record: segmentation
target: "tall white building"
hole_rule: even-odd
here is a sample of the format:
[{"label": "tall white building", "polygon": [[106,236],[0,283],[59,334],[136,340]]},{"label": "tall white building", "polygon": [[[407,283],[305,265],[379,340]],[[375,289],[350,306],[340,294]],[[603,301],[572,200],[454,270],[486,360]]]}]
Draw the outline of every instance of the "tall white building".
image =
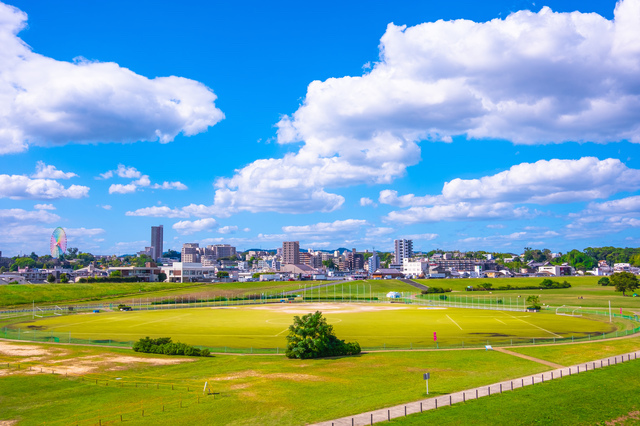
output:
[{"label": "tall white building", "polygon": [[413,257],[413,241],[405,239],[394,240],[395,255],[394,256],[394,264],[402,265],[405,258],[409,258]]}]

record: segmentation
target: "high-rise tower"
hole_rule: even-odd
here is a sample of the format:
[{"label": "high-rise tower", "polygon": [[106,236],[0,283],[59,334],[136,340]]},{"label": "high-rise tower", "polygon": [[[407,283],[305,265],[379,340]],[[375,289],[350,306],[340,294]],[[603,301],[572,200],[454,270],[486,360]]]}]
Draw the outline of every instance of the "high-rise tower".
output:
[{"label": "high-rise tower", "polygon": [[163,252],[163,225],[158,226],[151,226],[151,241],[152,257],[155,262],[162,256]]},{"label": "high-rise tower", "polygon": [[402,265],[405,258],[409,258],[413,257],[413,240],[399,239],[401,240],[394,240],[395,252],[394,263],[397,264]]}]

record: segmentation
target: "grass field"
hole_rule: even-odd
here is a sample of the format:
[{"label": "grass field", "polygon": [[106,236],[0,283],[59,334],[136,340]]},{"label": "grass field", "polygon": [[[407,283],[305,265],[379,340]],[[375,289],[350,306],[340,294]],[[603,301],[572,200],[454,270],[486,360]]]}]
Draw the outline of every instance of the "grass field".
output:
[{"label": "grass field", "polygon": [[[71,337],[98,340],[133,341],[146,336],[154,337],[169,336],[177,341],[216,348],[273,348],[285,346],[288,327],[292,322],[293,316],[321,310],[340,338],[349,341],[358,341],[363,348],[430,348],[452,346],[491,344],[538,340],[568,339],[592,335],[596,338],[615,330],[614,325],[593,318],[560,316],[548,312],[538,313],[514,312],[421,306],[397,304],[324,304],[270,304],[251,306],[234,306],[210,308],[172,309],[151,311],[113,312],[59,316],[24,322],[12,326],[21,328],[22,338],[28,338],[28,333],[52,333],[64,341],[67,335]],[[433,334],[437,332],[437,346]]]},{"label": "grass field", "polygon": [[[272,356],[249,357],[224,355],[206,359],[156,356],[115,349],[51,345],[18,344],[0,342],[0,420],[20,420],[19,424],[108,424],[122,420],[132,424],[230,424],[301,425],[418,400],[425,397],[422,373],[431,372],[430,395],[435,396],[546,371],[550,367],[495,351],[473,350],[462,351],[373,353],[355,357],[301,361]],[[395,421],[410,424],[595,424],[620,417],[638,409],[637,392],[640,363],[631,362],[482,399]],[[601,358],[597,343],[555,346],[558,357],[592,348],[593,359]],[[640,348],[640,338],[606,342],[618,353]],[[205,380],[212,384],[219,396],[201,398]]]},{"label": "grass field", "polygon": [[[429,371],[439,379],[432,382],[430,393],[442,394],[495,381],[541,372],[546,366],[497,352],[489,352],[477,350],[441,353],[426,352],[380,353],[346,358],[299,361],[275,356],[220,356],[185,360],[179,357],[160,357],[134,353],[130,351],[62,346],[26,345],[25,356],[16,356],[15,344],[0,343],[0,362],[22,362],[21,369],[0,367],[0,399],[2,403],[0,420],[19,419],[24,424],[73,424],[76,419],[82,424],[97,424],[99,419],[120,422],[119,414],[124,413],[124,421],[134,424],[230,424],[297,425],[339,417],[353,413],[418,399],[424,396],[423,372]],[[212,383],[214,391],[221,394],[215,399],[208,397],[197,403],[205,381]],[[35,373],[27,371],[29,364],[36,370],[43,368],[48,374]],[[174,365],[154,365],[157,359],[164,363],[168,358]],[[141,417],[141,409],[145,409],[145,417]],[[69,371],[69,378],[60,374]],[[178,408],[182,399],[184,409]]]},{"label": "grass field", "polygon": [[393,420],[389,423],[399,425],[423,425],[427,424],[448,425],[472,424],[477,425],[593,425],[597,424],[618,425],[640,425],[640,403],[637,396],[640,391],[640,381],[629,379],[640,377],[640,362],[630,362],[601,369],[585,374],[576,375],[535,385],[513,391],[440,409]]}]

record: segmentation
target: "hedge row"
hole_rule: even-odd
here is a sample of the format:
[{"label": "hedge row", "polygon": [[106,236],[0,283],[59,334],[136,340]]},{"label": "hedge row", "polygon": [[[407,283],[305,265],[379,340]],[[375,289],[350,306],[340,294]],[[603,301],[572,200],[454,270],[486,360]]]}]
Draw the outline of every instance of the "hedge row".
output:
[{"label": "hedge row", "polygon": [[133,350],[137,352],[172,355],[199,356],[206,357],[210,355],[209,349],[201,349],[179,342],[172,342],[170,337],[168,337],[153,339],[146,337],[141,339],[133,345]]}]

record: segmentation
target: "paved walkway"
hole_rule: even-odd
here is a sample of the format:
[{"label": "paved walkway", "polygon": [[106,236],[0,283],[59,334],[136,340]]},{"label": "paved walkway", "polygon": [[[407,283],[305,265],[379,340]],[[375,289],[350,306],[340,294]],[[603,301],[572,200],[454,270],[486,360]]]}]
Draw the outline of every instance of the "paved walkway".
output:
[{"label": "paved walkway", "polygon": [[547,361],[537,358],[529,356],[498,347],[497,346],[494,350],[510,355],[514,356],[531,361],[546,365],[553,368],[559,369],[564,367],[562,365]]},{"label": "paved walkway", "polygon": [[402,282],[412,286],[420,290],[427,290],[428,288],[429,287],[409,279],[398,278],[398,280]]},{"label": "paved walkway", "polygon": [[576,365],[554,369],[554,370],[534,375],[496,383],[486,386],[466,390],[446,395],[439,396],[405,404],[323,422],[315,424],[315,426],[363,426],[429,410],[491,395],[516,389],[550,380],[556,380],[568,375],[584,373],[598,368],[602,368],[619,363],[637,360],[640,351],[636,351]]}]

